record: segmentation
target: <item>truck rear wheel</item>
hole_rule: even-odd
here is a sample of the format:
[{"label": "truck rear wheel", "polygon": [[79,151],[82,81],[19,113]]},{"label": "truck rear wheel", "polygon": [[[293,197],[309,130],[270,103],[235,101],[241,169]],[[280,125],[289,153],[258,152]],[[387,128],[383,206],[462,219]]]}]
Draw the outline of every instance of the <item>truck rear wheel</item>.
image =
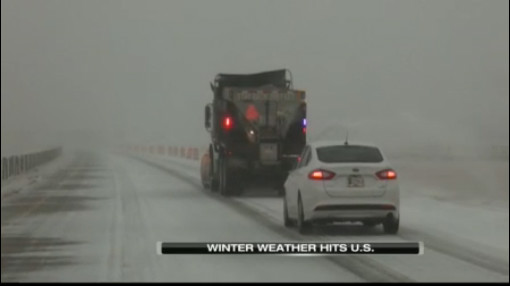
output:
[{"label": "truck rear wheel", "polygon": [[215,173],[213,169],[211,167],[211,172],[209,175],[209,187],[211,190],[211,192],[216,193],[220,188],[220,181],[219,177],[221,176],[221,173],[218,173],[218,176],[215,176]]},{"label": "truck rear wheel", "polygon": [[277,196],[279,197],[283,197],[285,194],[285,188],[283,184],[279,184],[276,186]]},{"label": "truck rear wheel", "polygon": [[[210,177],[209,183],[209,187],[212,192],[218,192],[219,188],[219,174],[218,174],[218,178],[215,174],[216,172],[216,174],[219,173],[214,170],[214,166],[213,159],[211,159],[210,163],[209,174],[209,179]],[[214,158],[212,156],[211,154],[211,158]]]},{"label": "truck rear wheel", "polygon": [[211,177],[210,186],[210,190],[213,192],[218,192],[219,188],[219,181],[213,177]]},{"label": "truck rear wheel", "polygon": [[228,159],[224,158],[223,157],[220,161],[219,172],[220,176],[219,181],[219,188],[220,194],[224,196],[228,196],[232,195],[234,186],[233,178],[231,169],[228,166]]},{"label": "truck rear wheel", "polygon": [[203,188],[207,190],[207,189],[211,188],[210,187],[209,183],[203,180],[202,179],[202,184]]}]

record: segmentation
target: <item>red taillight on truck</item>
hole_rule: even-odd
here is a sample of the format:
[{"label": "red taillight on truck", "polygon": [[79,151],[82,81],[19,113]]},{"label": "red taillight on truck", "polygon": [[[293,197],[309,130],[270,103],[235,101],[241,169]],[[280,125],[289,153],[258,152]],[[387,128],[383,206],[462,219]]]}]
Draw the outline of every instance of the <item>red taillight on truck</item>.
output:
[{"label": "red taillight on truck", "polygon": [[397,175],[395,171],[391,169],[387,169],[380,171],[376,173],[376,176],[381,180],[393,180],[397,178]]},{"label": "red taillight on truck", "polygon": [[308,177],[312,180],[330,180],[335,177],[335,173],[326,170],[318,169],[309,173]]},{"label": "red taillight on truck", "polygon": [[223,122],[223,127],[225,130],[229,130],[233,128],[233,118],[230,116],[225,116]]}]

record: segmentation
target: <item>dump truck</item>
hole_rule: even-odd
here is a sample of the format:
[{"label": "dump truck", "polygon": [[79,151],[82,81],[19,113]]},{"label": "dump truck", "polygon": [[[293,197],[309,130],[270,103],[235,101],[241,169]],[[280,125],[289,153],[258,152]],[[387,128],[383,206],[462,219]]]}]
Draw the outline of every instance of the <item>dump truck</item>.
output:
[{"label": "dump truck", "polygon": [[283,186],[290,170],[295,163],[306,144],[307,122],[306,112],[305,91],[293,89],[292,75],[290,71],[285,69],[249,74],[218,74],[210,85],[213,95],[213,100],[205,106],[205,128],[210,135],[211,141],[207,150],[201,159],[201,177],[203,186],[224,196],[239,195],[248,187],[253,186],[271,187],[281,195],[283,194]]}]

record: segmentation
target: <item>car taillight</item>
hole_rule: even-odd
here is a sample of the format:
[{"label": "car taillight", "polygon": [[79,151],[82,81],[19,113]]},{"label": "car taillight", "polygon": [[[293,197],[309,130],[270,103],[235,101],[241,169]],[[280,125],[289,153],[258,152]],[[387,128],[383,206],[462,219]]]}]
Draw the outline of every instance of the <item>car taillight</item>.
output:
[{"label": "car taillight", "polygon": [[379,179],[384,180],[392,180],[397,178],[397,175],[395,171],[391,169],[386,169],[381,171],[380,171],[376,173],[376,175]]},{"label": "car taillight", "polygon": [[309,173],[308,177],[312,180],[328,180],[332,179],[335,175],[335,173],[326,170],[318,169]]},{"label": "car taillight", "polygon": [[233,125],[233,118],[231,116],[228,116],[224,117],[223,123],[223,127],[225,130],[229,130],[232,129]]}]

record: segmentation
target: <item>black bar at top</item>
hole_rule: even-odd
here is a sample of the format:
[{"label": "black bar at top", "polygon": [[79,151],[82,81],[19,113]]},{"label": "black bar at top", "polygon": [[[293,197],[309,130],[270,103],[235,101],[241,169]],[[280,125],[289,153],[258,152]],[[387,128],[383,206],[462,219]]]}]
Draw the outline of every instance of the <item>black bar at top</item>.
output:
[{"label": "black bar at top", "polygon": [[[337,243],[325,242],[318,243],[312,242],[304,243],[260,243],[232,242],[228,243],[224,242],[200,243],[171,243],[165,242],[161,244],[161,253],[164,254],[329,254],[402,254],[420,254],[420,244],[416,242],[390,243],[377,243],[359,242],[353,243],[341,242]],[[258,245],[275,245],[272,251],[264,251],[259,248]],[[213,245],[217,247],[215,251],[210,248]],[[278,249],[278,245],[283,246]]]}]

